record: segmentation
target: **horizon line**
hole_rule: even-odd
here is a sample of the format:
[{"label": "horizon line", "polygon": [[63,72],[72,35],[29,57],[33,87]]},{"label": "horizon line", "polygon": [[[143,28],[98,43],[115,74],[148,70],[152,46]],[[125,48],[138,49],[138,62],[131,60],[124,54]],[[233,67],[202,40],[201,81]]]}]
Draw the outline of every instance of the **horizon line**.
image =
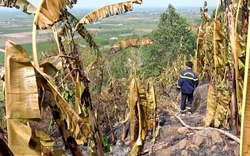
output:
[{"label": "horizon line", "polygon": [[[138,7],[134,7],[133,11],[134,10],[141,9],[166,9],[169,7],[157,6],[142,6]],[[95,10],[99,8],[92,7],[88,7],[84,6],[86,7],[73,6],[73,8],[69,8],[67,7],[68,12],[70,10],[82,9],[86,9]],[[202,7],[196,6],[174,6],[175,9],[191,8],[200,8]],[[1,11],[1,8],[3,8],[4,11],[14,11],[19,10],[19,9],[12,7],[14,8],[1,7],[0,8]],[[206,8],[216,8],[216,6],[209,6]]]},{"label": "horizon line", "polygon": [[[143,8],[166,8],[168,7],[158,6],[138,6],[140,7],[136,6],[135,5],[134,9]],[[174,6],[174,8],[195,8],[199,7],[199,8],[203,6]],[[85,8],[89,9],[92,9],[96,7],[83,7],[75,6],[71,9],[77,8],[78,9],[83,9],[81,8],[87,9]],[[217,6],[206,6],[209,8],[213,7],[214,8]],[[103,7],[105,7],[104,5]]]}]

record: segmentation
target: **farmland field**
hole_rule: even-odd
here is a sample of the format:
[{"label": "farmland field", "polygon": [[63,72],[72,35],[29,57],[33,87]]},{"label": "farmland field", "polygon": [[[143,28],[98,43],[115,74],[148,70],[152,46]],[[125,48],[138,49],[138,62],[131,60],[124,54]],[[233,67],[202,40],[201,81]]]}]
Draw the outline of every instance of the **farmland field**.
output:
[{"label": "farmland field", "polygon": [[[161,13],[165,12],[165,8],[145,8],[143,9],[138,9],[124,14],[118,15],[101,20],[92,24],[85,25],[92,35],[97,43],[101,46],[105,45],[110,43],[110,38],[113,37],[121,38],[125,38],[134,35],[141,36],[149,33],[157,27]],[[32,50],[31,40],[32,32],[31,34],[33,19],[34,15],[29,15],[22,12],[17,12],[17,10],[11,11],[12,10],[0,13],[0,48],[4,49],[5,41],[10,40],[23,46],[30,55]],[[39,30],[37,34],[38,50],[39,52],[49,50],[49,46],[55,46],[47,43],[53,37],[49,30]],[[176,10],[188,19],[187,20],[194,25],[199,23],[200,19],[199,8],[180,8]],[[72,9],[71,13],[79,19],[80,19],[89,12],[91,11],[90,9],[80,10],[76,10]],[[4,63],[3,57],[3,53],[0,53],[0,63]],[[86,44],[86,42],[82,42],[78,41],[82,44]],[[210,9],[211,12],[214,9]]]}]

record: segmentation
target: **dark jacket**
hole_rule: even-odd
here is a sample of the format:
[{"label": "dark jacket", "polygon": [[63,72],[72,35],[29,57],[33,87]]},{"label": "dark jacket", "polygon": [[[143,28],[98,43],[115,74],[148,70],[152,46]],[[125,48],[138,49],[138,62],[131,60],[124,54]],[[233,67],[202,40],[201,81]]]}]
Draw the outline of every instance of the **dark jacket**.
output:
[{"label": "dark jacket", "polygon": [[186,69],[188,70],[183,70],[180,75],[178,82],[177,88],[180,89],[181,89],[182,93],[188,94],[192,94],[194,91],[196,86],[197,88],[199,81],[197,76],[195,72],[194,72],[190,69]]}]

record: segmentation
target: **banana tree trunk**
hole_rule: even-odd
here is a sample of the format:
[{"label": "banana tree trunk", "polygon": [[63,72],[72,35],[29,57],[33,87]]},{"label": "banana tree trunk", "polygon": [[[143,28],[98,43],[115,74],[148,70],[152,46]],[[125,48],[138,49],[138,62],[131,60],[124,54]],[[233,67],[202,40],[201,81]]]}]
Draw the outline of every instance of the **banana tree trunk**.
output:
[{"label": "banana tree trunk", "polygon": [[249,15],[248,10],[248,0],[243,0],[242,11],[242,31],[241,29],[242,36],[245,42],[247,39],[248,25],[248,19]]},{"label": "banana tree trunk", "polygon": [[100,97],[102,89],[103,81],[103,77],[104,65],[104,61],[102,56],[98,56],[100,61],[98,64],[98,68],[99,76],[97,81],[99,82],[97,82],[98,86],[98,96]]},{"label": "banana tree trunk", "polygon": [[237,123],[238,115],[237,111],[238,109],[239,92],[239,83],[238,79],[239,75],[238,70],[238,58],[236,52],[236,40],[234,24],[234,19],[232,11],[232,2],[231,0],[227,0],[225,1],[226,5],[226,10],[228,26],[228,32],[231,44],[232,50],[233,65],[234,67],[232,69],[232,79],[234,86],[233,84],[232,98],[233,98],[231,102],[232,106],[231,105],[232,117],[232,127],[231,125],[232,130],[236,132],[237,130],[236,128],[238,127]]},{"label": "banana tree trunk", "polygon": [[[250,40],[248,40],[247,43],[246,58],[245,67],[244,84],[242,109],[242,113],[241,132],[241,138],[240,151],[240,155],[243,156],[249,156],[250,154],[250,140],[248,139],[250,134],[250,113],[249,115],[250,109],[250,76],[249,72],[250,64],[249,66],[250,58]],[[248,23],[248,34],[247,38],[250,38],[250,26]]]},{"label": "banana tree trunk", "polygon": [[94,140],[96,145],[96,151],[98,156],[104,156],[102,145],[102,142],[99,128],[97,122],[97,121],[94,115],[93,111],[91,98],[88,87],[85,85],[86,88],[84,90],[81,97],[81,102],[87,109],[88,114],[92,132],[94,136]]}]

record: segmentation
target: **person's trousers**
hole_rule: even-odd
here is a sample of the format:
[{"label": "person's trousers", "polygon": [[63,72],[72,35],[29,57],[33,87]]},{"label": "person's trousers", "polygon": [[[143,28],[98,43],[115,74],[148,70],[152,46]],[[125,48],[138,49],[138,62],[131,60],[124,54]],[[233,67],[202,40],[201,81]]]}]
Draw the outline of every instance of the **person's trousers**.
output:
[{"label": "person's trousers", "polygon": [[[187,109],[188,112],[191,112],[193,99],[193,94],[188,94],[182,93],[181,96],[181,113],[185,113]],[[187,100],[187,104],[186,102]]]}]

